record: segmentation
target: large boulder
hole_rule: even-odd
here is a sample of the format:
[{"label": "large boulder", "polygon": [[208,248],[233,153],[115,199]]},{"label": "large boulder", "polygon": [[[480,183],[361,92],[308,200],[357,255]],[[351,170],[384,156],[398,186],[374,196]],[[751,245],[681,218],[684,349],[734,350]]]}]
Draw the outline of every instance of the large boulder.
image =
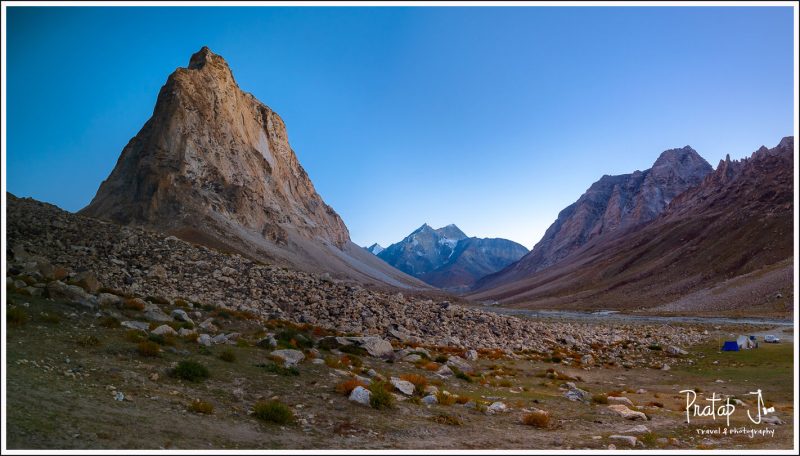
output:
[{"label": "large boulder", "polygon": [[79,273],[73,278],[78,286],[90,293],[97,293],[101,287],[101,285],[94,273],[87,271]]},{"label": "large boulder", "polygon": [[271,355],[281,360],[285,367],[295,366],[305,358],[305,355],[300,351],[292,349],[283,349],[271,352]]},{"label": "large boulder", "polygon": [[563,396],[571,401],[590,402],[593,396],[588,392],[579,388],[572,386]]},{"label": "large boulder", "polygon": [[163,312],[159,306],[155,304],[151,303],[146,303],[144,311],[144,318],[150,321],[161,322],[168,322],[173,321],[172,317]]},{"label": "large boulder", "polygon": [[149,328],[149,323],[145,322],[137,321],[122,321],[120,326],[127,328],[136,330],[144,332],[148,332]]},{"label": "large boulder", "polygon": [[498,402],[493,402],[492,404],[487,407],[486,412],[488,414],[494,414],[506,412],[508,408],[507,407],[505,403],[497,401]]},{"label": "large boulder", "polygon": [[97,298],[87,293],[81,287],[74,285],[68,285],[58,281],[49,282],[46,288],[48,297],[57,300],[63,300],[73,304],[77,304],[82,307],[92,310],[98,309]]},{"label": "large boulder", "polygon": [[446,364],[449,366],[454,367],[463,372],[468,372],[472,370],[472,365],[462,358],[458,356],[450,356]]},{"label": "large boulder", "polygon": [[174,319],[178,321],[186,322],[191,324],[194,325],[193,321],[183,309],[174,309],[171,313],[171,317]]},{"label": "large boulder", "polygon": [[370,404],[370,398],[371,394],[369,390],[361,386],[357,386],[357,387],[353,389],[348,399],[359,404],[369,406]]},{"label": "large boulder", "polygon": [[364,337],[349,337],[345,340],[356,344],[367,351],[369,355],[376,357],[380,357],[384,358],[393,356],[393,348],[390,342],[378,336],[366,336]]},{"label": "large boulder", "polygon": [[414,384],[408,381],[400,379],[395,377],[391,377],[390,380],[391,384],[399,391],[406,395],[411,396],[414,392],[415,388]]},{"label": "large boulder", "polygon": [[102,307],[107,307],[112,306],[117,307],[121,306],[123,302],[123,298],[114,294],[108,293],[100,293],[97,298],[98,304]]},{"label": "large boulder", "polygon": [[151,331],[153,334],[165,336],[163,335],[170,335],[174,336],[177,335],[176,331],[171,327],[167,325],[162,325],[158,327]]}]

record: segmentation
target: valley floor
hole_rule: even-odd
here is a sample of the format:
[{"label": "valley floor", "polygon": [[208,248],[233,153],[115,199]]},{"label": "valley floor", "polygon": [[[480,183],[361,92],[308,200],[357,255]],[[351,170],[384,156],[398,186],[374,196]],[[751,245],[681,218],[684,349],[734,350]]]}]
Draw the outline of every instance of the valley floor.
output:
[{"label": "valley floor", "polygon": [[[792,343],[760,344],[759,349],[737,352],[718,352],[717,341],[733,334],[763,332],[770,327],[723,326],[712,330],[708,341],[687,349],[680,363],[659,346],[649,352],[652,366],[673,365],[670,369],[592,365],[522,353],[508,357],[497,351],[483,350],[468,375],[441,378],[428,369],[456,352],[446,347],[427,347],[431,360],[387,362],[376,357],[350,355],[319,347],[320,362],[302,361],[295,370],[275,368],[269,350],[256,345],[263,324],[248,320],[246,315],[203,309],[223,331],[241,333],[237,344],[206,347],[186,338],[159,338],[156,357],[139,350],[143,335],[117,326],[119,322],[61,302],[10,293],[8,301],[10,312],[7,339],[7,445],[9,449],[93,448],[166,449],[383,448],[396,449],[580,449],[631,448],[629,441],[611,435],[633,436],[636,448],[668,448],[789,449],[793,439]],[[373,376],[394,377],[415,373],[440,390],[450,391],[454,404],[423,405],[419,396],[406,397],[398,393],[393,408],[379,410],[355,403],[336,391],[337,386],[356,375],[367,377],[371,368]],[[734,396],[747,404],[738,406],[728,427],[723,417],[694,417],[686,424],[684,388],[699,391],[699,401],[712,394]],[[258,420],[249,413],[257,401],[275,399],[292,408],[294,423],[279,425]],[[175,379],[169,373],[179,361],[195,360],[208,367],[211,378],[197,382]],[[779,424],[751,423],[745,410],[755,411],[755,400],[747,393],[761,388],[766,407],[774,407]],[[625,420],[608,407],[627,396],[632,410],[646,413],[647,421]],[[767,435],[700,435],[697,429],[742,428],[775,432]],[[544,428],[521,424],[522,417],[533,410],[545,410],[551,419]],[[589,393],[585,402],[566,399],[567,381]],[[192,402],[199,399],[211,405],[210,414],[190,411]],[[508,410],[488,415],[488,405],[500,401]],[[283,322],[271,321],[265,324],[278,333],[287,328]],[[142,318],[138,309],[123,309],[124,318]],[[317,335],[319,328],[294,328],[302,334]]]}]

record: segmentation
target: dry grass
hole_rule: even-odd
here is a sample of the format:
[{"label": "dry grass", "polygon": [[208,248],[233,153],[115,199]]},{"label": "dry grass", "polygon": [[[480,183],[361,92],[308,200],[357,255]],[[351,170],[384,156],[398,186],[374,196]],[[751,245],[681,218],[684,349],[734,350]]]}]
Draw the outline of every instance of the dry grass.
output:
[{"label": "dry grass", "polygon": [[123,301],[123,306],[125,309],[141,311],[145,309],[145,304],[142,300],[134,298],[128,298]]},{"label": "dry grass", "polygon": [[539,428],[547,428],[550,423],[550,415],[548,412],[539,410],[523,415],[522,420],[522,424]]},{"label": "dry grass", "polygon": [[335,387],[337,392],[346,396],[349,396],[354,389],[359,386],[366,388],[368,385],[361,381],[357,379],[349,379],[342,382]]},{"label": "dry grass", "polygon": [[456,401],[456,396],[451,394],[446,394],[443,390],[439,390],[436,394],[437,401],[440,405],[447,406],[453,405]]},{"label": "dry grass", "polygon": [[160,352],[160,346],[156,343],[148,340],[140,341],[137,347],[137,353],[142,356],[149,357],[157,357]]},{"label": "dry grass", "polygon": [[401,379],[407,381],[411,383],[415,386],[415,392],[422,394],[425,388],[428,384],[428,380],[425,376],[417,374],[405,374],[400,376]]},{"label": "dry grass", "polygon": [[609,403],[607,394],[594,394],[592,397],[592,402],[598,404],[607,404]]},{"label": "dry grass", "polygon": [[461,405],[465,404],[470,401],[470,398],[468,396],[458,395],[455,400],[456,403]]},{"label": "dry grass", "polygon": [[429,362],[423,365],[423,369],[427,370],[428,371],[437,371],[440,367],[439,363],[433,362]]},{"label": "dry grass", "polygon": [[18,327],[25,325],[29,319],[28,315],[23,309],[18,307],[8,309],[6,318],[9,326]]},{"label": "dry grass", "polygon": [[96,336],[92,335],[82,335],[77,338],[76,341],[77,344],[82,347],[95,347],[100,345],[100,340]]},{"label": "dry grass", "polygon": [[445,414],[440,414],[429,418],[433,421],[440,424],[455,426],[459,426],[463,425],[463,421],[459,417]]},{"label": "dry grass", "polygon": [[205,414],[211,414],[213,411],[213,404],[198,399],[192,402],[188,407],[189,411],[196,413]]}]

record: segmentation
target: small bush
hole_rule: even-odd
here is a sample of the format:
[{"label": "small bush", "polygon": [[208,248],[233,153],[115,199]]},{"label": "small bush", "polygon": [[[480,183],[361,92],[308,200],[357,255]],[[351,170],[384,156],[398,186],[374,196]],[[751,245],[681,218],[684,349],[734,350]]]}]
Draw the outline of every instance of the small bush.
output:
[{"label": "small bush", "polygon": [[657,445],[657,438],[658,438],[656,434],[652,432],[648,432],[640,435],[638,438],[646,447],[653,447]]},{"label": "small bush", "polygon": [[437,423],[447,425],[456,426],[460,426],[464,423],[461,419],[455,416],[444,414],[440,414],[431,418],[431,420]]},{"label": "small bush", "polygon": [[369,386],[370,394],[370,405],[371,407],[379,410],[386,409],[393,407],[395,399],[388,389],[392,386],[384,382],[374,382]]},{"label": "small bush", "polygon": [[423,369],[430,371],[437,371],[440,367],[439,363],[433,362],[429,362],[424,365],[423,364]]},{"label": "small bush", "polygon": [[503,379],[499,382],[499,386],[504,387],[510,387],[512,386],[512,382],[508,379]]},{"label": "small bush", "polygon": [[123,306],[125,309],[141,311],[145,309],[145,303],[138,299],[134,298],[128,298],[123,301]]},{"label": "small bush", "polygon": [[77,344],[82,347],[94,347],[100,345],[100,340],[96,336],[92,335],[84,335],[78,337],[76,341]]},{"label": "small bush", "polygon": [[426,360],[430,360],[430,359],[429,355],[424,352],[420,351],[414,351],[408,354],[415,354],[419,356],[423,359]]},{"label": "small bush", "polygon": [[443,390],[439,390],[436,394],[437,401],[440,405],[447,406],[453,405],[456,401],[456,396],[449,394],[445,394]]},{"label": "small bush", "polygon": [[164,345],[175,346],[176,344],[175,336],[169,334],[163,335],[150,333],[147,339],[160,345]]},{"label": "small bush", "polygon": [[340,367],[340,362],[339,358],[332,356],[326,356],[324,360],[326,365],[327,366],[331,368],[336,368]]},{"label": "small bush", "polygon": [[535,427],[540,428],[548,428],[550,421],[550,413],[543,411],[534,411],[534,412],[525,414],[522,418],[522,423],[526,425]]},{"label": "small bush", "polygon": [[465,404],[470,401],[470,398],[468,396],[458,395],[455,400],[456,403],[461,405]]},{"label": "small bush", "polygon": [[295,366],[285,367],[283,365],[273,362],[269,362],[267,363],[257,364],[256,366],[261,368],[268,372],[277,374],[285,376],[299,376],[299,370]]},{"label": "small bush", "polygon": [[210,377],[210,373],[207,367],[197,362],[189,360],[184,360],[179,362],[175,369],[173,371],[173,375],[178,378],[189,381],[196,382]]},{"label": "small bush", "polygon": [[363,367],[363,360],[359,357],[355,355],[343,355],[339,360],[341,365],[348,366],[352,366],[358,368]]},{"label": "small bush", "polygon": [[146,334],[138,330],[131,329],[125,332],[124,337],[127,341],[135,343],[141,342],[147,338]]},{"label": "small bush", "polygon": [[141,356],[150,357],[157,357],[160,352],[160,348],[158,344],[154,342],[147,340],[142,340],[137,346],[137,351]]},{"label": "small bush", "polygon": [[225,349],[220,353],[219,358],[224,361],[227,362],[232,363],[236,361],[236,356],[234,352],[230,349]]},{"label": "small bush", "polygon": [[24,325],[28,322],[29,318],[28,314],[21,308],[16,307],[8,309],[7,314],[7,322],[9,326],[19,327]]},{"label": "small bush", "polygon": [[648,346],[648,349],[655,351],[661,351],[662,349],[662,347],[660,345],[656,344],[652,344]]},{"label": "small bush", "polygon": [[174,305],[178,307],[185,308],[189,307],[189,302],[183,299],[179,298],[174,301]]},{"label": "small bush", "polygon": [[211,403],[203,401],[198,399],[192,402],[188,407],[189,411],[196,413],[205,414],[211,414],[213,411],[213,406]]},{"label": "small bush", "polygon": [[254,406],[253,416],[260,420],[278,424],[288,424],[294,421],[294,416],[292,410],[287,406],[277,401],[259,401]]},{"label": "small bush", "polygon": [[349,396],[354,389],[359,386],[366,388],[369,387],[365,383],[357,379],[350,379],[344,381],[336,386],[336,390],[337,392],[346,396]]},{"label": "small bush", "polygon": [[275,334],[275,338],[280,346],[305,349],[306,348],[313,348],[313,342],[305,335],[293,328],[287,328]]},{"label": "small bush", "polygon": [[116,318],[112,316],[107,316],[103,318],[99,321],[99,325],[106,328],[116,328],[120,327],[120,321]]},{"label": "small bush", "polygon": [[453,371],[455,377],[459,379],[463,380],[469,383],[472,383],[473,381],[472,377],[454,366],[451,366],[451,370]]},{"label": "small bush", "polygon": [[607,394],[594,394],[592,397],[592,402],[596,404],[607,404],[609,403]]}]

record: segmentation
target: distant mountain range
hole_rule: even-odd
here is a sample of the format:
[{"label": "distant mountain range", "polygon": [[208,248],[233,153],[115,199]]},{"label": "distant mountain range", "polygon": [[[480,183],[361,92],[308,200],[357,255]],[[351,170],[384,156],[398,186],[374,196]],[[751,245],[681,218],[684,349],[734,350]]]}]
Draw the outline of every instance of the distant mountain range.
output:
[{"label": "distant mountain range", "polygon": [[665,152],[648,171],[620,176],[603,176],[577,202],[563,210],[543,238],[528,255],[500,271],[478,280],[469,298],[514,306],[548,308],[648,308],[662,311],[705,312],[736,311],[766,315],[792,312],[793,196],[794,145],[792,137],[786,137],[773,149],[762,147],[749,158],[740,161],[722,160],[714,171],[689,147]]},{"label": "distant mountain range", "polygon": [[521,245],[505,239],[485,239],[469,237],[453,224],[435,230],[426,223],[399,242],[384,249],[375,243],[367,249],[392,266],[431,285],[450,291],[464,291],[470,288],[477,279],[497,271],[514,262],[527,253],[527,249]]}]

